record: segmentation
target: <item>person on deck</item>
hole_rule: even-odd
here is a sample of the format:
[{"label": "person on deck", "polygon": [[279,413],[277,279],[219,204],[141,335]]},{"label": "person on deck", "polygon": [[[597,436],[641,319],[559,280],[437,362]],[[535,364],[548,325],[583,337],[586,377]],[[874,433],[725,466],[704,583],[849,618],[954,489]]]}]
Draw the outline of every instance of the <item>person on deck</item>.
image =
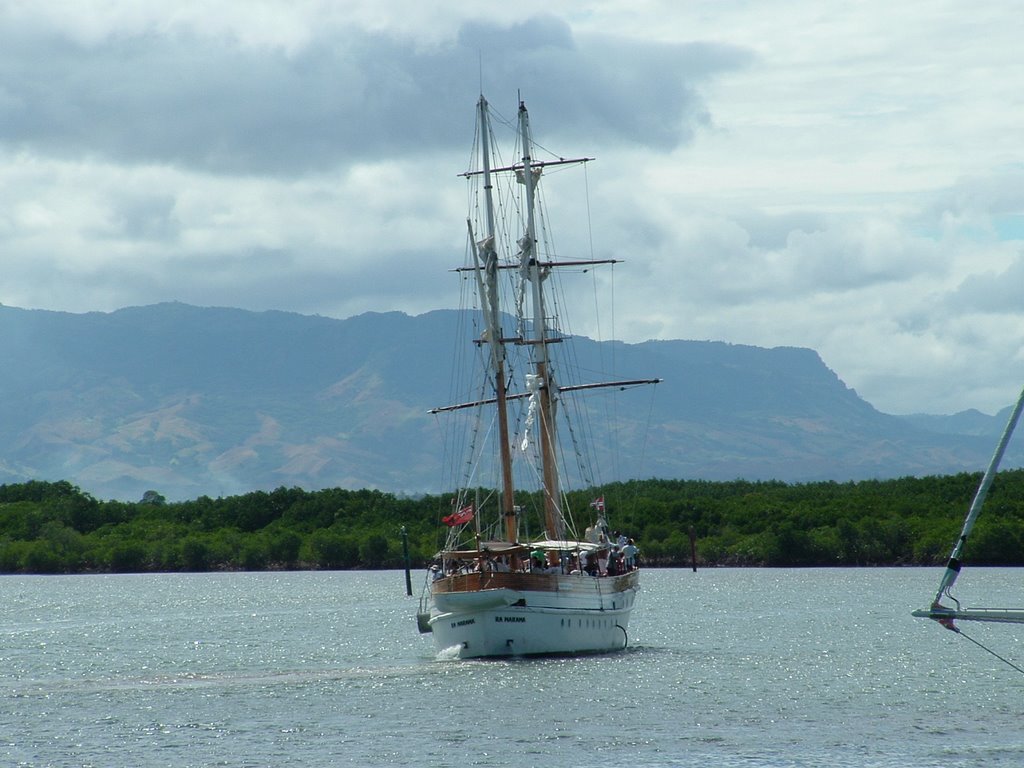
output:
[{"label": "person on deck", "polygon": [[531,553],[530,564],[530,573],[544,573],[546,569],[543,557],[543,553],[537,550],[536,550]]},{"label": "person on deck", "polygon": [[636,558],[638,550],[633,539],[629,538],[627,544],[622,548],[622,552],[624,559],[624,566],[627,571],[635,570],[636,566]]},{"label": "person on deck", "polygon": [[618,545],[614,545],[609,555],[606,573],[609,576],[619,575],[623,572],[622,567],[622,556]]}]

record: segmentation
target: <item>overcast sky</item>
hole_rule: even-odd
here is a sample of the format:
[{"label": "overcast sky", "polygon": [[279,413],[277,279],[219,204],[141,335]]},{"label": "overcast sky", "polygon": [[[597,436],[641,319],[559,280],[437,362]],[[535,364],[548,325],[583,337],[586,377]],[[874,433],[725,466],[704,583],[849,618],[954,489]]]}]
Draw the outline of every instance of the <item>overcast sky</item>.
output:
[{"label": "overcast sky", "polygon": [[587,171],[595,255],[627,259],[617,271],[615,335],[627,341],[680,338],[811,348],[858,394],[886,413],[996,411],[1012,403],[1024,382],[1024,70],[1019,52],[1024,16],[1015,4],[915,0],[824,3],[817,0],[609,0],[484,3],[477,0],[234,1],[0,0],[0,303],[81,313],[168,301],[346,317],[369,310],[419,312],[456,306],[458,286],[448,269],[461,262],[465,241],[463,171],[472,141],[474,105],[481,87],[498,110],[514,115],[519,91],[530,108],[535,137],[558,154],[595,156]]}]

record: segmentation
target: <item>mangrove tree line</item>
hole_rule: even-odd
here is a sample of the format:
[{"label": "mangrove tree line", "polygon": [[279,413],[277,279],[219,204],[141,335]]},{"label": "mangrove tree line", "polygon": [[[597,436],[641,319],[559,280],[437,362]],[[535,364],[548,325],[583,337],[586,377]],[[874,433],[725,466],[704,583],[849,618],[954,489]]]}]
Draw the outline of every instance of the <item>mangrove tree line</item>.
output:
[{"label": "mangrove tree line", "polygon": [[[281,488],[216,499],[204,496],[190,501],[168,502],[156,491],[147,492],[138,502],[100,501],[67,482],[31,482],[0,485],[0,572],[25,574],[293,569],[402,568],[406,546],[413,568],[429,563],[443,538],[442,517],[452,511],[450,496],[403,497],[372,490]],[[601,494],[606,501],[610,526],[635,538],[646,566],[690,566],[692,537],[698,565],[779,566],[930,565],[945,562],[981,475],[964,473],[956,475],[840,483],[725,482],[649,480],[611,484],[596,491],[575,493],[569,499],[582,528],[594,514],[589,502]],[[1024,565],[1024,470],[999,473],[965,556],[973,564]],[[534,500],[525,496],[521,500],[527,509]]]}]

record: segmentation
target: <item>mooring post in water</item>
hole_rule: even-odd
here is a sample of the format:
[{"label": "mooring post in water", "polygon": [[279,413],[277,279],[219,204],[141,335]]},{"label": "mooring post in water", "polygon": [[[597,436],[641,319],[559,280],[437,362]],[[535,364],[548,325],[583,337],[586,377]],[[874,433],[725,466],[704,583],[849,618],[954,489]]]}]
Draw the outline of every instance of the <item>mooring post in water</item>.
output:
[{"label": "mooring post in water", "polygon": [[412,591],[410,567],[410,562],[408,544],[408,535],[405,526],[402,526],[401,531],[405,569],[406,592],[408,597],[412,595]]},{"label": "mooring post in water", "polygon": [[691,526],[689,529],[692,571],[697,573],[696,546],[695,548],[696,538],[695,529]]}]

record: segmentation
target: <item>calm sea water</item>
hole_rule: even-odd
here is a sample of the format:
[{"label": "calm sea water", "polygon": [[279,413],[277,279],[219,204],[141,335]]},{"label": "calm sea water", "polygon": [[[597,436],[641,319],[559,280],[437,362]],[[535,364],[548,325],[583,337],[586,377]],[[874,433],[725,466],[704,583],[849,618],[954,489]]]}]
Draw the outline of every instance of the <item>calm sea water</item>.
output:
[{"label": "calm sea water", "polygon": [[[302,766],[312,768],[331,766],[772,766],[1024,766],[1024,677],[961,637],[908,614],[930,601],[940,569],[648,570],[626,653],[593,658],[464,662],[435,659],[432,641],[415,630],[416,597],[407,598],[402,572],[358,572],[48,577],[1,577],[0,641],[0,766]],[[968,569],[958,585],[960,596],[978,607],[1024,604],[1024,570]],[[965,626],[971,636],[1024,667],[1024,627]]]}]

